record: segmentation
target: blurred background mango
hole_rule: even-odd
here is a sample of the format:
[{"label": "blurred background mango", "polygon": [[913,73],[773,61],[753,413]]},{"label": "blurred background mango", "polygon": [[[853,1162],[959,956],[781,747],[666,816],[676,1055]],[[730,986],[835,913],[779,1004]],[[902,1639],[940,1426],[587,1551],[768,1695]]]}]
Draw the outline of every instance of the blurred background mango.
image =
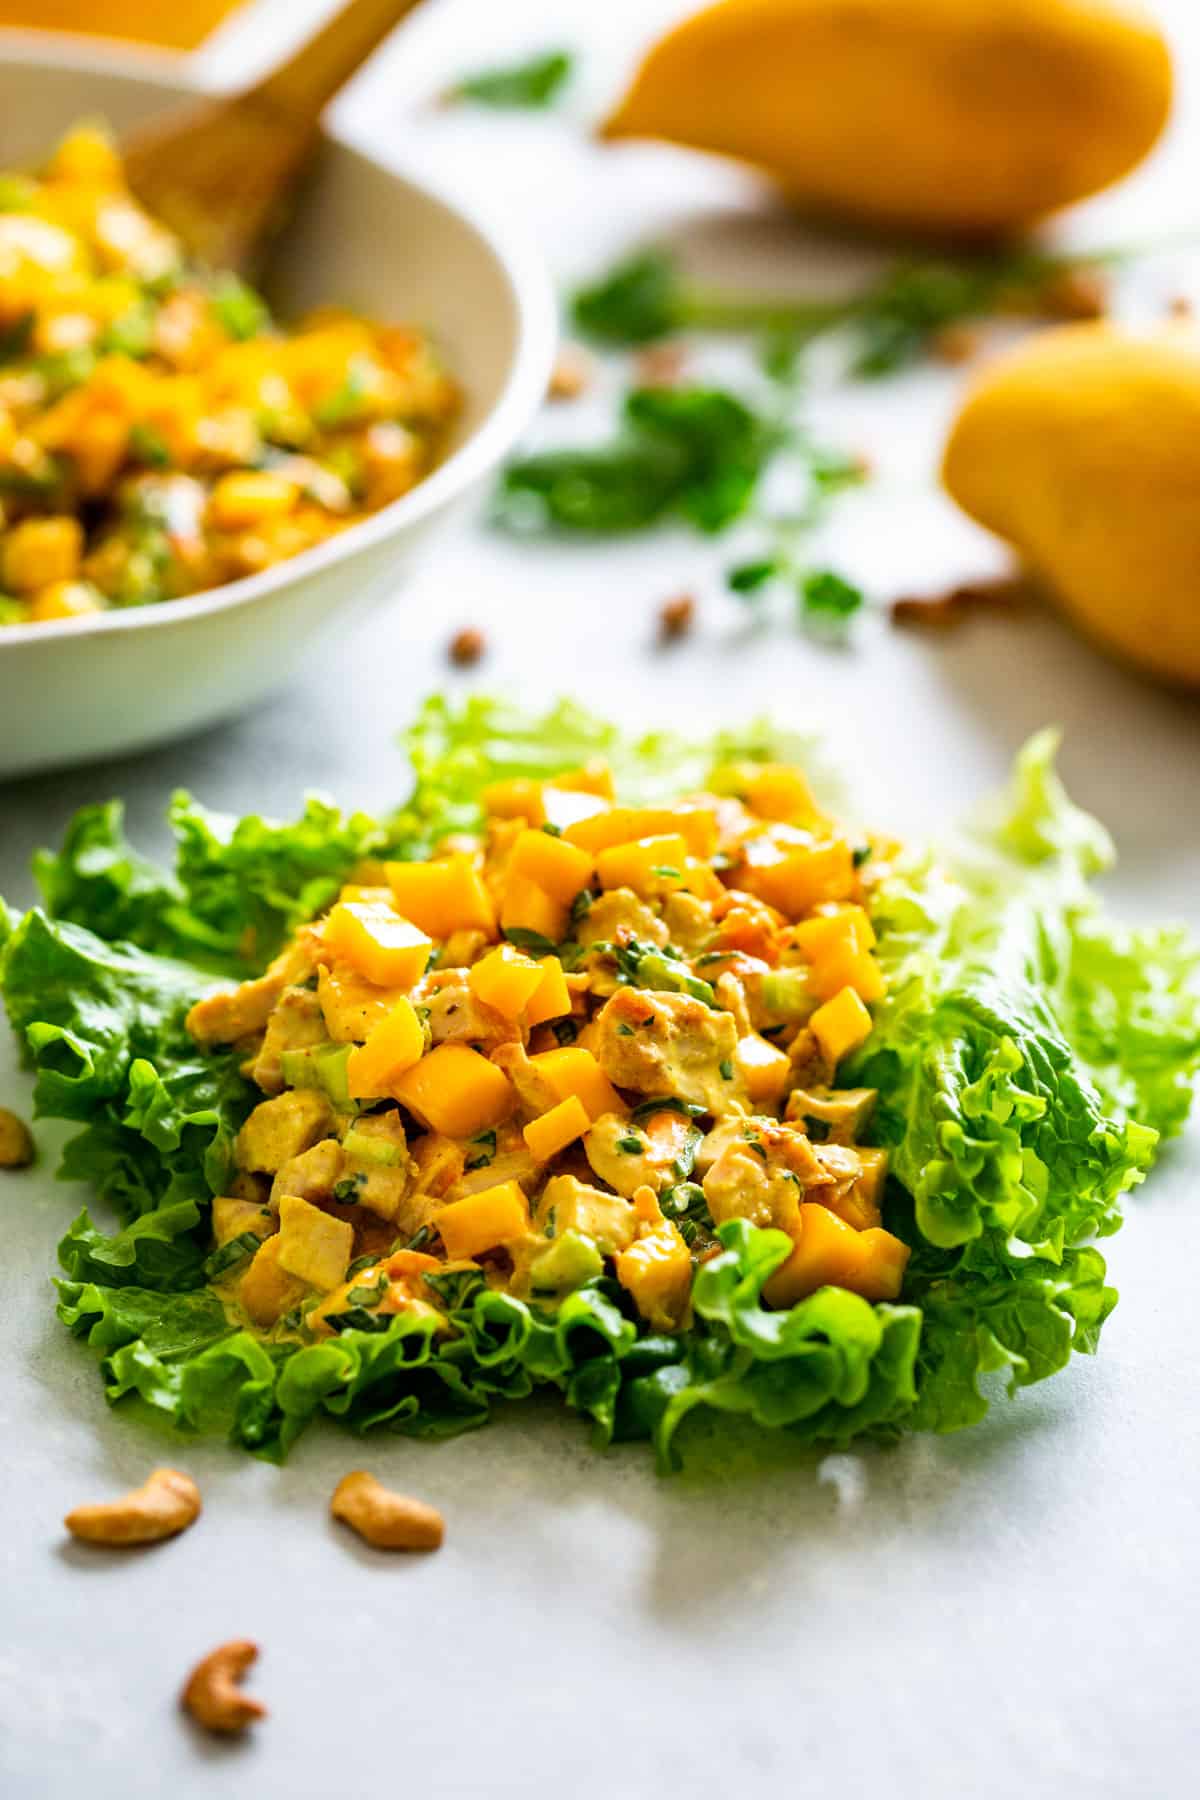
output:
[{"label": "blurred background mango", "polygon": [[0,27],[51,29],[135,40],[180,49],[195,47],[228,15],[237,9],[241,0],[146,0],[0,0]]}]

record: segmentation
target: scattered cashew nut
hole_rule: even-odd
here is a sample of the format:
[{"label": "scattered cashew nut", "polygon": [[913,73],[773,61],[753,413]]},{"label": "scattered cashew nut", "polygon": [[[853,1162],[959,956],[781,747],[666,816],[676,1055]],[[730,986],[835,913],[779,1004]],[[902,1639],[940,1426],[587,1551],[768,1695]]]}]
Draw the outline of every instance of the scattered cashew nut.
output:
[{"label": "scattered cashew nut", "polygon": [[79,1506],[67,1514],[63,1524],[74,1537],[88,1542],[116,1546],[128,1546],[157,1542],[182,1532],[194,1522],[201,1510],[201,1497],[195,1482],[186,1474],[166,1467],[155,1469],[142,1486],[111,1502]]},{"label": "scattered cashew nut", "polygon": [[258,1646],[249,1640],[233,1640],[218,1647],[195,1666],[181,1694],[181,1704],[200,1725],[213,1732],[235,1735],[266,1714],[267,1709],[261,1702],[242,1691],[237,1683],[258,1657]]},{"label": "scattered cashew nut", "polygon": [[348,1473],[337,1486],[331,1500],[331,1511],[334,1517],[346,1523],[368,1543],[377,1548],[393,1550],[434,1550],[442,1545],[444,1533],[443,1517],[437,1510],[411,1497],[399,1494],[387,1488],[365,1470]]},{"label": "scattered cashew nut", "polygon": [[34,1159],[34,1143],[28,1127],[20,1117],[7,1108],[0,1108],[0,1168],[15,1169],[28,1167]]}]

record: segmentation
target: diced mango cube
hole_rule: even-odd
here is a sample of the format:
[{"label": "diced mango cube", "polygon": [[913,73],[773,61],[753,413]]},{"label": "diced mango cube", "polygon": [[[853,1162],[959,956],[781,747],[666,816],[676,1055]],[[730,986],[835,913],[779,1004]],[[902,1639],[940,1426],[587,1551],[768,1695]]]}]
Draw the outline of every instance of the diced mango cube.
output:
[{"label": "diced mango cube", "polygon": [[789,1306],[826,1286],[842,1287],[870,1301],[892,1300],[899,1295],[911,1250],[900,1239],[880,1228],[858,1231],[825,1206],[807,1201],[800,1206],[795,1250],[765,1285],[764,1294],[771,1306]]},{"label": "diced mango cube", "polygon": [[690,1250],[675,1225],[664,1218],[652,1189],[640,1188],[634,1197],[634,1208],[640,1222],[640,1234],[635,1242],[616,1256],[615,1267],[618,1280],[631,1295],[641,1315],[656,1329],[672,1331],[679,1327],[686,1312],[691,1289],[692,1269]]},{"label": "diced mango cube", "polygon": [[482,801],[485,812],[490,818],[525,819],[535,826],[546,822],[542,798],[542,784],[535,779],[516,777],[490,784],[483,790]]},{"label": "diced mango cube", "polygon": [[83,527],[76,518],[66,515],[26,519],[13,526],[5,536],[0,564],[4,588],[22,594],[74,578],[78,571],[83,549]]},{"label": "diced mango cube", "polygon": [[716,815],[709,807],[652,807],[640,808],[616,807],[564,828],[564,835],[569,841],[595,854],[612,846],[645,838],[677,833],[683,837],[691,854],[703,858],[711,857],[717,848]]},{"label": "diced mango cube", "polygon": [[821,817],[804,774],[797,766],[770,763],[751,767],[746,773],[745,796],[749,808],[763,818],[800,825],[819,822]]},{"label": "diced mango cube", "polygon": [[511,1113],[515,1100],[514,1090],[503,1072],[479,1052],[462,1044],[443,1042],[397,1079],[392,1093],[425,1127],[451,1138],[465,1139],[499,1124]]},{"label": "diced mango cube", "polygon": [[553,1050],[539,1053],[529,1059],[531,1067],[544,1079],[551,1090],[561,1100],[575,1094],[584,1105],[592,1121],[611,1111],[622,1115],[627,1109],[619,1094],[590,1051],[578,1046],[566,1046]]},{"label": "diced mango cube", "polygon": [[280,1263],[281,1237],[277,1234],[267,1238],[255,1254],[238,1287],[239,1301],[254,1324],[265,1327],[274,1324],[308,1292],[308,1285],[304,1280],[284,1270]]},{"label": "diced mango cube", "polygon": [[55,181],[64,181],[92,186],[121,187],[123,180],[121,160],[113,138],[105,129],[92,125],[80,125],[72,128],[58,143],[46,168],[46,178]]},{"label": "diced mango cube", "polygon": [[450,1259],[470,1258],[523,1237],[529,1230],[530,1220],[528,1202],[520,1184],[513,1179],[448,1204],[434,1212],[431,1222],[440,1234]]},{"label": "diced mango cube", "polygon": [[427,862],[389,862],[384,866],[398,912],[434,937],[445,938],[460,929],[476,929],[493,938],[496,931],[495,911],[481,873],[473,858],[464,852]]},{"label": "diced mango cube", "polygon": [[884,993],[884,980],[878,964],[869,952],[876,939],[869,919],[861,906],[846,906],[804,921],[795,927],[791,940],[811,964],[810,987],[818,999],[829,999],[846,986],[852,987],[867,1002],[877,1001]]},{"label": "diced mango cube", "polygon": [[540,960],[541,981],[525,1008],[525,1019],[530,1028],[551,1019],[563,1017],[572,1011],[571,997],[559,958],[548,956]]},{"label": "diced mango cube", "polygon": [[501,925],[504,932],[516,930],[533,932],[553,942],[559,942],[565,934],[569,911],[567,906],[554,898],[542,887],[525,876],[513,874],[508,877],[501,907]]},{"label": "diced mango cube", "polygon": [[766,1104],[774,1107],[780,1101],[791,1080],[792,1066],[787,1054],[758,1033],[753,1032],[739,1040],[735,1060],[750,1100],[755,1105]]},{"label": "diced mango cube", "polygon": [[216,481],[209,498],[207,516],[209,524],[219,530],[230,531],[248,528],[286,515],[294,509],[300,497],[300,488],[296,482],[269,470],[244,469],[225,474]]},{"label": "diced mango cube", "polygon": [[568,1145],[586,1133],[591,1125],[591,1117],[578,1095],[572,1094],[526,1125],[523,1132],[525,1142],[532,1156],[539,1162],[547,1162]]},{"label": "diced mango cube", "polygon": [[766,837],[747,841],[746,862],[737,875],[737,884],[793,919],[801,918],[819,904],[849,899],[855,891],[856,877],[850,844],[840,839],[808,844],[782,844]]},{"label": "diced mango cube", "polygon": [[627,888],[644,897],[653,898],[683,885],[689,847],[680,833],[666,833],[608,847],[597,854],[596,867],[601,886],[606,890]]},{"label": "diced mango cube", "polygon": [[809,1025],[824,1056],[832,1063],[836,1063],[862,1045],[868,1038],[872,1029],[872,1020],[869,1011],[853,988],[846,987],[812,1013]]},{"label": "diced mango cube", "polygon": [[558,903],[569,906],[576,896],[590,881],[593,864],[591,855],[563,838],[540,830],[527,829],[517,837],[508,866],[508,875],[525,877],[546,891]]},{"label": "diced mango cube", "polygon": [[353,1227],[298,1196],[282,1195],[278,1207],[280,1221],[278,1262],[281,1269],[321,1291],[329,1291],[344,1280],[353,1250]]},{"label": "diced mango cube", "polygon": [[470,968],[467,979],[470,990],[482,1002],[510,1020],[516,1020],[542,984],[543,977],[541,964],[509,944],[502,944]]},{"label": "diced mango cube", "polygon": [[374,902],[338,902],[327,917],[322,934],[325,946],[344,958],[370,981],[385,987],[410,988],[425,971],[432,948],[431,940],[412,923],[400,917],[389,907]]},{"label": "diced mango cube", "polygon": [[386,1016],[372,1027],[364,1043],[351,1050],[345,1066],[350,1097],[356,1099],[378,1098],[390,1094],[398,1077],[419,1061],[425,1050],[425,1030],[410,1000],[406,997],[396,1000]]},{"label": "diced mango cube", "polygon": [[31,622],[48,622],[53,620],[83,617],[106,610],[106,604],[100,592],[89,582],[65,580],[55,582],[37,591],[30,599],[28,617]]}]

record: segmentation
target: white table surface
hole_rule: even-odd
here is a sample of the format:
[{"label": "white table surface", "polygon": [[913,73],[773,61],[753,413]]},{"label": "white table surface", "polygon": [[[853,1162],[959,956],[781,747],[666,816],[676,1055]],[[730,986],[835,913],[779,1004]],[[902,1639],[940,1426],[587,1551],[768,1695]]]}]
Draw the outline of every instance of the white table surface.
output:
[{"label": "white table surface", "polygon": [[[781,1451],[768,1463],[658,1480],[644,1446],[595,1455],[580,1423],[547,1401],[442,1447],[314,1430],[280,1472],[208,1440],[171,1451],[202,1483],[206,1514],[186,1537],[151,1553],[98,1554],[65,1541],[57,1522],[68,1506],[139,1481],[164,1445],[105,1406],[93,1359],[54,1323],[46,1283],[56,1238],[83,1198],[50,1180],[55,1131],[44,1128],[39,1172],[3,1179],[4,1275],[0,1328],[0,1790],[8,1800],[87,1794],[91,1800],[395,1793],[505,1800],[532,1785],[579,1800],[887,1793],[901,1800],[1070,1794],[1167,1800],[1196,1792],[1200,1454],[1195,1375],[1197,1133],[1171,1150],[1109,1254],[1122,1297],[1101,1351],[961,1436],[836,1457]],[[161,848],[161,810],[177,785],[229,810],[293,811],[309,786],[382,810],[405,785],[394,735],[428,690],[469,684],[445,665],[446,640],[463,623],[484,629],[491,653],[471,680],[536,705],[564,690],[629,720],[729,721],[762,710],[825,726],[871,816],[910,831],[934,830],[996,780],[1026,732],[1051,719],[1067,729],[1063,765],[1076,797],[1105,816],[1123,857],[1110,891],[1131,917],[1200,916],[1200,706],[1153,690],[1103,662],[1051,619],[981,620],[941,642],[866,621],[846,652],[814,647],[781,619],[757,629],[719,583],[731,550],[670,531],[602,550],[512,544],[471,523],[443,541],[386,611],[259,714],[147,757],[0,786],[0,892],[28,901],[27,857],[84,802],[122,793],[138,840]],[[638,236],[669,230],[724,268],[811,268],[811,256],[747,176],[666,150],[597,151],[583,134],[640,39],[679,5],[627,0],[575,11],[540,0],[441,0],[379,55],[337,107],[338,126],[390,156],[433,166],[525,215],[563,281],[595,268]],[[937,370],[813,402],[825,433],[876,458],[878,482],[839,512],[824,550],[880,597],[1000,566],[998,551],[936,498],[929,476],[959,378]],[[1184,90],[1174,135],[1145,171],[1071,222],[1081,239],[1125,242],[1194,223],[1200,36],[1186,0],[1160,8],[1176,32]],[[422,102],[456,71],[553,40],[580,48],[585,72],[568,110],[545,118],[436,111]],[[404,1561],[368,1554],[326,1519],[327,1496],[345,1468],[363,1463],[445,1509],[448,1541],[439,1556]],[[235,1634],[264,1646],[252,1683],[272,1715],[243,1745],[201,1742],[175,1711],[176,1689],[196,1656]],[[323,7],[274,0],[205,53],[211,77],[250,68]],[[617,363],[588,402],[547,416],[546,439],[602,430],[624,369]],[[685,588],[701,602],[695,636],[666,652],[652,645],[656,605]],[[0,1096],[28,1104],[5,1041]],[[1179,256],[1152,293],[1200,279]]]}]

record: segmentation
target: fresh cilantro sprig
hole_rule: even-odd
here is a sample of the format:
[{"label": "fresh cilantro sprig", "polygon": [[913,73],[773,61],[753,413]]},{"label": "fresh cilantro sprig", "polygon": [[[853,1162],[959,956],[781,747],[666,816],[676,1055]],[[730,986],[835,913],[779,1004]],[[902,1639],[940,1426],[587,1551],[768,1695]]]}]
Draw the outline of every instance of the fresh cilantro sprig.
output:
[{"label": "fresh cilantro sprig", "polygon": [[[701,386],[636,388],[625,397],[617,437],[599,445],[543,451],[515,461],[504,472],[494,508],[494,521],[513,533],[629,534],[677,518],[708,534],[718,535],[740,520],[754,517],[766,541],[762,554],[737,565],[726,577],[733,592],[758,601],[769,587],[791,586],[802,623],[844,621],[862,605],[862,593],[833,571],[812,568],[804,553],[807,540],[824,519],[838,494],[866,478],[862,463],[817,443],[793,420],[794,392],[780,384],[780,403],[769,410],[722,389]],[[756,510],[767,472],[785,458],[802,499],[785,515]]]},{"label": "fresh cilantro sprig", "polygon": [[718,533],[747,511],[765,469],[785,437],[780,426],[734,394],[712,387],[636,387],[624,399],[618,436],[598,446],[540,452],[510,464],[502,478],[496,512],[499,523],[515,531],[543,531],[550,528],[591,534],[620,534],[640,530],[675,515],[707,533]]},{"label": "fresh cilantro sprig", "polygon": [[690,280],[667,252],[653,248],[635,254],[574,294],[571,314],[580,333],[612,347],[643,345],[687,329],[759,333],[793,350],[834,331],[848,336],[851,372],[868,378],[889,374],[923,357],[937,333],[949,326],[1003,311],[1041,317],[1053,311],[1064,280],[1123,261],[1125,252],[1107,251],[1073,255],[1024,250],[1004,255],[901,260],[861,292],[839,300],[815,301],[728,293]]},{"label": "fresh cilantro sprig", "polygon": [[575,60],[571,53],[560,49],[543,53],[520,63],[484,69],[461,78],[447,91],[446,99],[453,101],[467,101],[495,109],[515,109],[536,110],[549,108],[557,101],[574,72]]}]

